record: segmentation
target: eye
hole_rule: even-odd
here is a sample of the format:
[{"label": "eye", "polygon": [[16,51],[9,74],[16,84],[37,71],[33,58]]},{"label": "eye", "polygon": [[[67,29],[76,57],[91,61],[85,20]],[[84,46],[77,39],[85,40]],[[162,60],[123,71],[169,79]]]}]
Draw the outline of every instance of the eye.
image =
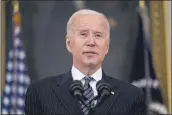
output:
[{"label": "eye", "polygon": [[98,38],[102,38],[102,35],[100,34],[95,34],[95,37]]},{"label": "eye", "polygon": [[87,34],[85,33],[81,33],[81,35],[85,36]]},{"label": "eye", "polygon": [[83,36],[87,36],[87,33],[85,32],[81,32],[80,35]]}]

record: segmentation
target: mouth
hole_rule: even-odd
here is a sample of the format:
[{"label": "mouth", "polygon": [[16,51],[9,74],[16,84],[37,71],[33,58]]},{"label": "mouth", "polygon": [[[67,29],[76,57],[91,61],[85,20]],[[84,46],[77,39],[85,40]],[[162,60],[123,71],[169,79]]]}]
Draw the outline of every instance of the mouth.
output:
[{"label": "mouth", "polygon": [[93,51],[85,51],[87,52],[83,52],[83,54],[99,54]]}]

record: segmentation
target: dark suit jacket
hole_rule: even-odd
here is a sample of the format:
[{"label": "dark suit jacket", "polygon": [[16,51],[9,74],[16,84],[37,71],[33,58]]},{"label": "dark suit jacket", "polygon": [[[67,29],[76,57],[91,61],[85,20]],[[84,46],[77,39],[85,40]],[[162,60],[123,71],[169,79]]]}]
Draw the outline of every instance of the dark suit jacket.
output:
[{"label": "dark suit jacket", "polygon": [[[31,84],[28,88],[25,100],[25,113],[28,115],[45,115],[64,114],[81,115],[83,114],[81,110],[80,105],[77,99],[75,99],[69,91],[69,87],[72,83],[73,79],[72,78],[71,72],[67,72],[69,73],[58,75],[60,76],[49,77]],[[106,76],[103,72],[103,77],[101,78],[111,85],[114,95],[110,95],[103,103],[94,108],[94,109],[91,114],[95,115],[101,115],[99,114],[106,115],[138,115],[142,114],[142,115],[146,114],[145,111],[146,108],[145,103],[144,95],[142,90],[128,83]]]}]

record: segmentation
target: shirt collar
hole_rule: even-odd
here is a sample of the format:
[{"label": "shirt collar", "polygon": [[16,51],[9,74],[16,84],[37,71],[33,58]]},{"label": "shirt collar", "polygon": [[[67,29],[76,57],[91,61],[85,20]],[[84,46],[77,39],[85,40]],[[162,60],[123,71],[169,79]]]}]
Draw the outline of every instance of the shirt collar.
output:
[{"label": "shirt collar", "polygon": [[73,79],[74,80],[81,80],[86,76],[78,70],[78,69],[73,66],[72,67],[71,71]]},{"label": "shirt collar", "polygon": [[[81,80],[87,75],[85,75],[76,68],[73,66],[72,67],[71,71],[73,79],[74,80]],[[97,80],[97,82],[102,79],[102,68],[100,67],[95,73],[90,76],[93,77],[96,82]]]},{"label": "shirt collar", "polygon": [[96,80],[97,82],[102,79],[102,69],[100,67],[95,73],[90,76],[94,78],[94,80]]}]

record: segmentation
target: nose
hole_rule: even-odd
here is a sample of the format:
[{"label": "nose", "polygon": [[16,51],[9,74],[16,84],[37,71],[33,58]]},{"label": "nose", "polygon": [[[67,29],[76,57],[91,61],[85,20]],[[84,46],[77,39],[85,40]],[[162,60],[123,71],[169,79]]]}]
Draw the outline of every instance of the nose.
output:
[{"label": "nose", "polygon": [[95,40],[93,35],[90,35],[87,40],[87,46],[91,46],[91,47],[95,46]]}]

